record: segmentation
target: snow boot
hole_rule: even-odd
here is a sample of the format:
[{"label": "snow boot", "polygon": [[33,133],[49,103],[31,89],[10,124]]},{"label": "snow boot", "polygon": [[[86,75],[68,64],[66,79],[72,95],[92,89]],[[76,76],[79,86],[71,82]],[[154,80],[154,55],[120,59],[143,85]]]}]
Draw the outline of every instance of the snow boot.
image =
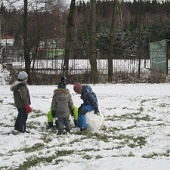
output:
[{"label": "snow boot", "polygon": [[48,122],[48,126],[47,124],[46,129],[51,129],[53,126],[53,122]]}]

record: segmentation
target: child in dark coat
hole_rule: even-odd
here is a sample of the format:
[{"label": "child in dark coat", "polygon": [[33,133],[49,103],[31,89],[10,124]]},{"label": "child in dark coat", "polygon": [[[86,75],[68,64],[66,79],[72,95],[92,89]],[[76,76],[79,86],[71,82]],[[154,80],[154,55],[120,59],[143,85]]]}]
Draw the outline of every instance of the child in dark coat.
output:
[{"label": "child in dark coat", "polygon": [[15,125],[15,130],[19,131],[20,132],[25,133],[23,132],[29,133],[29,131],[26,131],[26,123],[28,116],[28,112],[29,114],[32,110],[30,106],[31,103],[30,98],[30,94],[27,86],[27,82],[28,74],[24,71],[20,71],[18,75],[18,80],[13,83],[10,88],[13,93],[15,105],[17,107],[18,113],[17,120],[16,118]]}]

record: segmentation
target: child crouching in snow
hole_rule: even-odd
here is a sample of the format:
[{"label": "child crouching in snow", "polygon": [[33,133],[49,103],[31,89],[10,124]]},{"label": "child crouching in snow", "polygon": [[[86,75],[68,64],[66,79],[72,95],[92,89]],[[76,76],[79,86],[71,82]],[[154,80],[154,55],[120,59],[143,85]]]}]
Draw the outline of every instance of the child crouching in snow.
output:
[{"label": "child crouching in snow", "polygon": [[[57,117],[53,119],[52,113],[51,109],[50,109],[47,114],[47,118],[48,124],[46,128],[46,129],[50,129],[56,127],[57,130],[58,128],[58,118]],[[78,112],[78,110],[77,105],[76,107],[74,104],[73,109],[71,112],[71,116],[73,117],[73,121],[74,121],[71,125],[75,127],[77,127]],[[53,122],[55,119],[55,127],[53,123]],[[70,120],[71,118],[70,116],[69,120],[72,121]]]},{"label": "child crouching in snow", "polygon": [[[47,114],[47,118],[48,124],[46,127],[46,129],[50,129],[54,127],[53,121],[54,121],[52,116],[52,112],[51,109],[50,109]],[[58,119],[56,116],[55,121],[56,130],[58,128],[58,124],[57,119]]]},{"label": "child crouching in snow", "polygon": [[[58,135],[65,134],[67,132],[70,133],[70,128],[71,130],[69,117],[70,115],[70,111],[73,110],[73,101],[71,95],[69,91],[66,87],[66,78],[62,76],[58,84],[58,89],[55,89],[54,92],[52,99],[51,105],[52,117],[55,118],[57,117],[59,119],[57,120],[58,126]],[[65,126],[66,132],[64,130],[64,126]]]},{"label": "child crouching in snow", "polygon": [[75,83],[73,88],[75,92],[81,95],[81,99],[83,100],[83,104],[81,104],[81,105],[78,109],[78,124],[80,127],[80,131],[81,131],[87,130],[88,126],[87,128],[86,118],[85,114],[89,112],[94,111],[95,116],[96,115],[100,115],[100,113],[98,109],[98,102],[96,94],[93,92],[91,87],[87,85],[83,85],[79,82]]}]

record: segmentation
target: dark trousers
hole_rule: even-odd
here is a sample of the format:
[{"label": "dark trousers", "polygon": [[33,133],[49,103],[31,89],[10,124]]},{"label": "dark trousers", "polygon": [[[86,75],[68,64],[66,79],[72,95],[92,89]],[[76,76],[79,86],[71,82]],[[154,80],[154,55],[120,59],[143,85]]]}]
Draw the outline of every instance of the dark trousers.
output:
[{"label": "dark trousers", "polygon": [[26,130],[26,123],[28,116],[28,115],[25,108],[18,108],[18,114],[17,118],[15,122],[15,130],[22,132],[25,132]]},{"label": "dark trousers", "polygon": [[69,117],[65,118],[58,118],[58,132],[63,132],[64,128],[64,124],[65,125],[66,131],[69,132],[70,130],[70,122]]}]

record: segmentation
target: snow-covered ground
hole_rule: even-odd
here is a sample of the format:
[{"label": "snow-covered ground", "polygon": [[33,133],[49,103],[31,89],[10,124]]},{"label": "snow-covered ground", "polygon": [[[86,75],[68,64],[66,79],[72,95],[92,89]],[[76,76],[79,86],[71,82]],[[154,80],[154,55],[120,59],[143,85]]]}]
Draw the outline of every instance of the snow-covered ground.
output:
[{"label": "snow-covered ground", "polygon": [[[33,111],[28,117],[27,126],[31,133],[27,134],[18,134],[13,129],[15,119],[17,115],[17,111],[14,105],[12,92],[9,85],[0,85],[0,160],[0,169],[9,170],[13,169],[46,170],[68,170],[72,169],[81,170],[132,170],[170,170],[170,116],[169,112],[170,108],[170,84],[100,84],[91,86],[98,96],[100,110],[105,116],[105,121],[101,130],[96,134],[88,132],[80,134],[79,129],[72,129],[72,134],[57,136],[56,131],[52,130],[47,131],[45,127],[47,123],[47,112],[50,107],[53,91],[58,86],[29,86],[31,96]],[[73,91],[73,85],[66,85],[71,92],[74,103],[78,106],[82,103],[80,96]]]}]

